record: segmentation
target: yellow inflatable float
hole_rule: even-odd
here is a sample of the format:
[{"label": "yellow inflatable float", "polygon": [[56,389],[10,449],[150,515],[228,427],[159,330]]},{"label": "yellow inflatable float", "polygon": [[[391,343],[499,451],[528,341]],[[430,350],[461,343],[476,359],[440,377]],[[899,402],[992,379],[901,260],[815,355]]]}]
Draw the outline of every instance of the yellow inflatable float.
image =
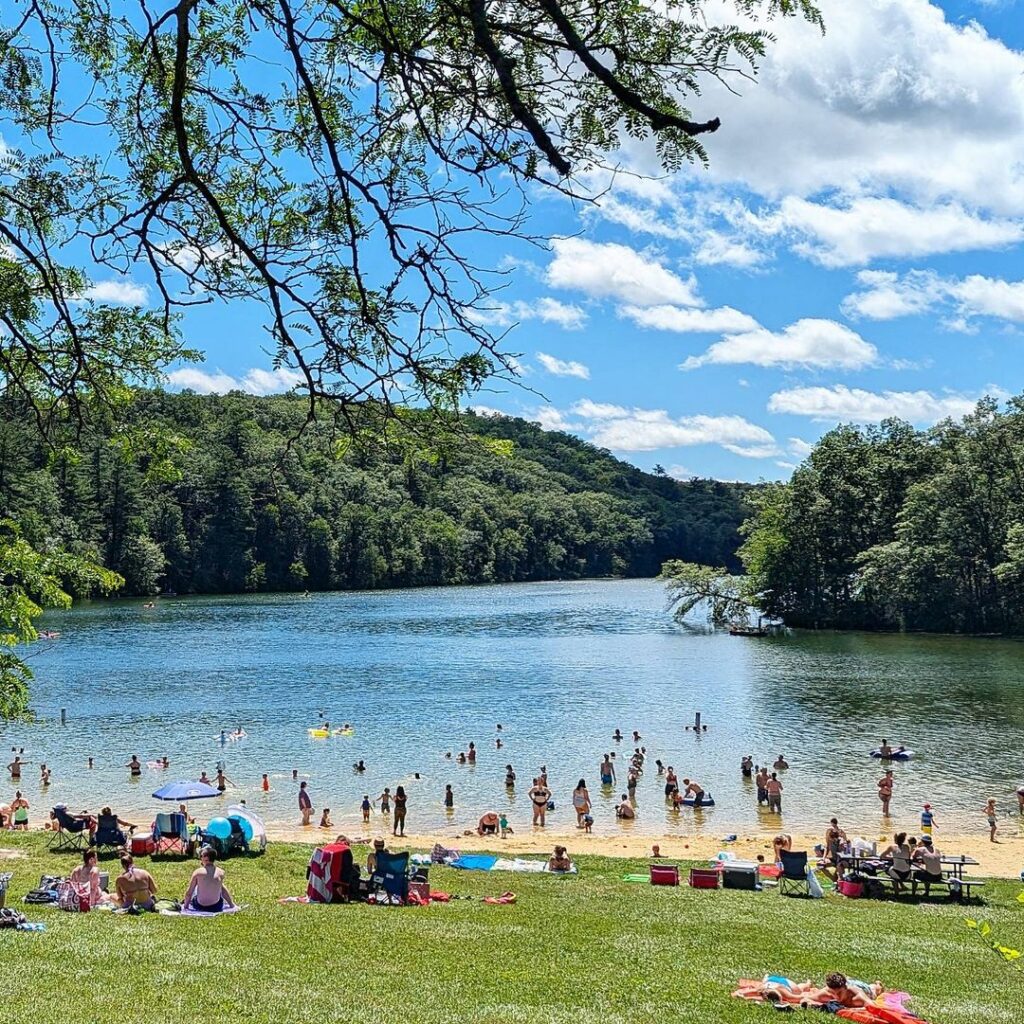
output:
[{"label": "yellow inflatable float", "polygon": [[309,728],[307,731],[310,736],[314,738],[328,738],[331,734],[329,730],[320,728]]}]

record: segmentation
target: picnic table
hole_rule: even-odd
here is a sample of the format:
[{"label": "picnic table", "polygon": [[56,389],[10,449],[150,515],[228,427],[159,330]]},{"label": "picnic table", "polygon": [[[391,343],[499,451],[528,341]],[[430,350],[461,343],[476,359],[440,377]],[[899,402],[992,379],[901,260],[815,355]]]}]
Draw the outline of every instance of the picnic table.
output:
[{"label": "picnic table", "polygon": [[[980,864],[976,859],[963,855],[940,857],[944,882],[952,898],[972,897],[972,889],[983,887],[984,881],[965,878],[965,869]],[[868,865],[883,865],[887,870],[892,864],[892,858],[881,857],[875,853],[839,853],[838,860],[845,870],[857,871]],[[888,884],[893,880],[887,875],[874,876],[876,881]],[[920,864],[912,861],[912,871],[920,870]]]}]

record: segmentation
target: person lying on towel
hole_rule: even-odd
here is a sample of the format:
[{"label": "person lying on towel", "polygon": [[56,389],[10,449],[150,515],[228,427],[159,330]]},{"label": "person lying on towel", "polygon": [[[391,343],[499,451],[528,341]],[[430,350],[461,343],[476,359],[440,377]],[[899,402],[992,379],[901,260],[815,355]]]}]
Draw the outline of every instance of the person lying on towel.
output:
[{"label": "person lying on towel", "polygon": [[194,911],[208,913],[219,913],[230,907],[234,907],[234,902],[224,883],[224,870],[216,866],[216,852],[211,846],[204,846],[200,852],[201,866],[193,872],[183,903],[184,908]]}]

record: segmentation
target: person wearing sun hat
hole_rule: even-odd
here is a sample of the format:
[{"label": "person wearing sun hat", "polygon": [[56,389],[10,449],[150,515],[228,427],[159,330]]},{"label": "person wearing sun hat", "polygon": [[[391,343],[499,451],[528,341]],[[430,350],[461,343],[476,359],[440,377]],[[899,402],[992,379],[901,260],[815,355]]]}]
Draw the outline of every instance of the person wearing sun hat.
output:
[{"label": "person wearing sun hat", "polygon": [[932,836],[935,820],[930,803],[924,803],[921,815],[921,831],[924,836]]}]

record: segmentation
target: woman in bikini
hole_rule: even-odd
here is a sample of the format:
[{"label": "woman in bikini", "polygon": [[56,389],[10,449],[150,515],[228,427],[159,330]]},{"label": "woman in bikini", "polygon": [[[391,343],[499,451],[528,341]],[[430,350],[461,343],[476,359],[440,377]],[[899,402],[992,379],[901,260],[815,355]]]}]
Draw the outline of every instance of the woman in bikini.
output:
[{"label": "woman in bikini", "polygon": [[396,788],[393,800],[393,835],[397,836],[400,835],[404,836],[404,829],[406,817],[406,813],[407,797],[403,786],[400,785]]},{"label": "woman in bikini", "polygon": [[893,881],[893,889],[894,895],[899,895],[903,890],[904,883],[908,882],[911,878],[912,870],[912,852],[906,841],[907,837],[905,832],[900,832],[895,835],[892,843],[880,855],[882,859],[891,859],[892,863],[887,872]]},{"label": "woman in bikini", "polygon": [[529,792],[533,808],[533,826],[545,826],[546,813],[551,796],[550,790],[544,784],[540,778],[534,780],[534,784]]}]

